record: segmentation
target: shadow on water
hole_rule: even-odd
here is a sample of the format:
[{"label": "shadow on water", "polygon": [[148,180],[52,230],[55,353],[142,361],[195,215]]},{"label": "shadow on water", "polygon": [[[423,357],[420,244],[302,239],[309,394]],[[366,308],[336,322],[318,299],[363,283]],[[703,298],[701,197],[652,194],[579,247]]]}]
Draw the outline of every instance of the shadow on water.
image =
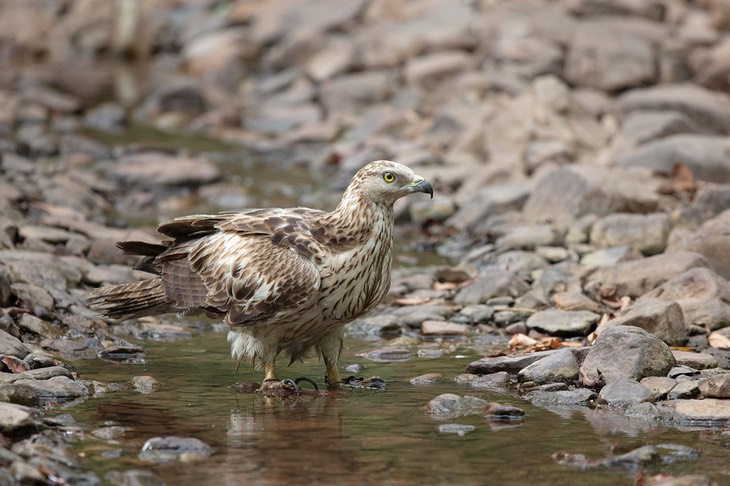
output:
[{"label": "shadow on water", "polygon": [[[385,392],[345,391],[294,398],[268,398],[258,394],[236,394],[230,386],[240,380],[261,380],[261,372],[242,368],[237,375],[223,333],[205,332],[188,341],[147,344],[147,362],[143,365],[123,365],[95,360],[76,362],[81,377],[108,382],[124,382],[136,375],[152,375],[163,384],[159,391],[146,395],[132,392],[115,392],[74,406],[71,412],[85,426],[87,439],[76,446],[88,464],[99,473],[136,468],[151,469],[169,484],[203,484],[215,477],[216,484],[278,484],[285,483],[356,484],[551,484],[632,484],[635,471],[598,468],[584,471],[556,464],[550,456],[557,451],[578,452],[596,460],[644,445],[673,442],[702,448],[702,473],[715,462],[720,471],[726,461],[726,450],[719,445],[698,441],[698,433],[677,431],[585,410],[544,411],[504,391],[485,392],[454,384],[452,380],[475,355],[463,350],[436,359],[418,358],[396,363],[371,363],[355,354],[376,347],[376,343],[348,339],[341,364],[361,363],[367,367],[361,374],[382,376],[389,383]],[[494,424],[477,415],[440,421],[425,414],[424,405],[440,393],[458,393],[516,405],[527,412],[523,423]],[[214,448],[215,454],[201,462],[151,464],[138,459],[144,441],[152,437],[172,435],[199,438]],[[322,385],[322,366],[315,357],[282,369],[282,376],[310,376]],[[93,439],[92,428],[111,425],[124,427],[124,434],[112,443]],[[699,472],[700,463],[682,462],[669,465],[654,464],[647,472]],[[408,380],[417,375],[438,370],[446,377],[442,383],[426,386],[412,386]],[[463,436],[440,433],[437,427],[445,422],[472,425],[476,430]]]}]

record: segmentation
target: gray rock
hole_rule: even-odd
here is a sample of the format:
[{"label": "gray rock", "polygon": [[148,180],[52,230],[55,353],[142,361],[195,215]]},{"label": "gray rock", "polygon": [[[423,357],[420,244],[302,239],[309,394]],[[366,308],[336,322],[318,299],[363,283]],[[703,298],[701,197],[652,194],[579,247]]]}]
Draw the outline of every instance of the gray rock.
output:
[{"label": "gray rock", "polygon": [[589,389],[585,388],[563,391],[547,391],[539,390],[533,391],[525,395],[524,398],[530,401],[535,405],[544,407],[559,406],[586,406],[593,402],[596,398],[596,393]]},{"label": "gray rock", "polygon": [[484,415],[488,420],[497,421],[523,420],[525,413],[522,409],[516,407],[495,402],[489,402],[484,409]]},{"label": "gray rock", "polygon": [[[658,85],[646,88],[639,88],[633,89],[620,96],[617,101],[617,107],[624,113],[629,113],[635,111],[650,111],[671,110],[682,113],[692,119],[697,126],[710,133],[725,134],[730,127],[730,99],[726,94],[716,91],[708,90],[692,83],[672,85]],[[700,156],[699,152],[692,155],[691,160],[698,160]],[[679,158],[682,162],[686,163],[685,159]],[[693,152],[688,147],[687,153]]]},{"label": "gray rock", "polygon": [[536,329],[551,335],[564,337],[585,336],[591,331],[601,316],[589,311],[565,311],[553,309],[546,310],[537,312],[528,318],[526,323],[529,329]]},{"label": "gray rock", "polygon": [[652,291],[645,294],[637,302],[650,299],[658,299],[668,301],[676,301],[681,307],[686,323],[705,326],[712,330],[727,326],[730,322],[730,286],[727,281],[708,268],[693,268],[669,280]]},{"label": "gray rock", "polygon": [[666,398],[670,400],[677,399],[695,398],[700,394],[700,390],[698,386],[698,380],[689,380],[685,381],[679,381],[672,389],[668,394]]},{"label": "gray rock", "polygon": [[598,20],[579,22],[571,41],[565,63],[565,78],[575,85],[593,87],[609,91],[651,83],[657,79],[657,72],[655,68],[656,58],[655,51],[650,41],[624,27]]},{"label": "gray rock", "polygon": [[139,456],[140,460],[148,462],[167,462],[180,460],[183,461],[208,457],[213,453],[213,449],[202,441],[196,438],[169,436],[167,437],[156,437],[148,439],[143,446]]},{"label": "gray rock", "polygon": [[578,380],[579,372],[579,364],[573,352],[567,349],[561,349],[556,352],[542,359],[531,364],[519,371],[517,377],[520,382],[531,382],[537,385],[552,383],[573,383]]},{"label": "gray rock", "polygon": [[650,141],[673,135],[687,133],[700,133],[700,128],[689,116],[677,111],[665,110],[667,111],[632,111],[625,118],[621,133],[622,140],[626,146],[631,147],[637,146]]},{"label": "gray rock", "polygon": [[8,403],[0,402],[0,431],[4,434],[11,434],[21,429],[28,428],[36,428],[40,425],[35,418],[40,414],[33,409],[20,405]]},{"label": "gray rock", "polygon": [[33,388],[27,386],[12,383],[8,384],[0,384],[0,402],[5,402],[28,406],[35,406],[39,405],[38,394]]},{"label": "gray rock", "polygon": [[39,401],[44,404],[50,402],[64,402],[80,398],[88,397],[89,392],[84,385],[66,376],[55,376],[45,380],[19,379],[14,384],[28,386],[36,391]]},{"label": "gray rock", "polygon": [[391,314],[384,314],[360,318],[350,323],[346,327],[346,332],[347,336],[363,338],[379,338],[385,336],[391,336],[400,335],[402,331],[402,326],[397,317]]},{"label": "gray rock", "polygon": [[87,128],[104,132],[117,133],[121,132],[125,127],[127,120],[127,116],[124,107],[116,103],[111,102],[103,103],[88,111],[84,117],[84,124]]},{"label": "gray rock", "polygon": [[640,403],[649,400],[652,396],[652,391],[635,380],[627,379],[622,378],[606,385],[601,390],[599,394],[599,401],[613,407],[626,407],[630,405]]},{"label": "gray rock", "polygon": [[635,468],[657,462],[660,456],[658,452],[654,446],[642,446],[627,453],[607,458],[601,461],[600,464],[607,467]]},{"label": "gray rock", "polygon": [[622,246],[620,247],[600,249],[585,253],[581,258],[580,263],[587,268],[592,268],[610,266],[623,262],[640,259],[642,256],[640,252],[629,246]]},{"label": "gray rock", "polygon": [[357,110],[385,100],[395,91],[395,79],[390,71],[369,71],[361,73],[347,74],[336,77],[324,83],[321,92],[321,99],[325,109],[329,112],[344,110],[349,111]]},{"label": "gray rock", "polygon": [[0,329],[0,355],[7,355],[14,356],[21,359],[28,355],[30,351],[20,340],[4,331]]},{"label": "gray rock", "polygon": [[709,184],[700,186],[685,216],[695,223],[699,224],[719,214],[730,207],[730,184]]},{"label": "gray rock", "polygon": [[726,399],[707,398],[703,400],[683,399],[663,401],[657,404],[657,409],[667,417],[675,424],[686,426],[701,427],[716,427],[726,425],[730,423],[730,408]]},{"label": "gray rock", "polygon": [[666,247],[670,230],[670,223],[668,215],[664,213],[654,213],[645,215],[618,213],[606,216],[598,220],[592,227],[590,238],[591,243],[599,247],[608,247],[629,246],[636,249],[646,255],[652,255],[663,252]]},{"label": "gray rock", "polygon": [[151,376],[142,375],[140,376],[134,376],[130,381],[131,384],[134,390],[140,393],[144,394],[148,394],[158,390],[163,386],[158,380]]},{"label": "gray rock", "polygon": [[453,424],[440,424],[438,427],[438,431],[441,433],[446,433],[455,434],[461,436],[465,435],[465,434],[476,430],[476,427],[472,425],[462,424]]},{"label": "gray rock", "polygon": [[517,297],[523,294],[529,290],[528,285],[511,271],[502,270],[492,267],[489,271],[480,276],[476,281],[460,289],[454,298],[454,302],[461,305],[470,305],[486,303],[491,297],[506,295]]},{"label": "gray rock", "polygon": [[410,384],[419,386],[430,385],[437,383],[443,380],[443,376],[441,373],[431,372],[433,373],[428,373],[410,379],[409,382]]},{"label": "gray rock", "polygon": [[423,336],[471,336],[471,327],[467,325],[457,323],[438,320],[428,320],[421,323],[421,332]]},{"label": "gray rock", "polygon": [[674,388],[677,383],[675,379],[667,377],[654,376],[650,377],[646,377],[639,382],[648,389],[651,391],[651,401],[656,401],[664,399],[670,391]]},{"label": "gray rock", "polygon": [[675,359],[667,345],[658,338],[649,334],[641,328],[630,326],[616,326],[608,329],[599,336],[581,364],[580,372],[582,381],[589,385],[602,382],[609,384],[624,378],[638,381],[649,376],[665,376],[676,363]]},{"label": "gray rock", "polygon": [[608,321],[598,330],[599,334],[614,326],[635,326],[643,329],[672,346],[682,345],[687,341],[688,329],[680,306],[677,302],[642,298],[630,306],[624,314]]},{"label": "gray rock", "polygon": [[[693,251],[704,256],[712,269],[725,279],[730,279],[730,263],[726,256],[728,248],[730,244],[730,210],[727,210],[717,216],[705,222],[698,230],[693,232],[685,241],[671,242],[666,251],[668,252],[687,251]],[[730,144],[727,149],[730,151]]]},{"label": "gray rock", "polygon": [[716,358],[710,354],[697,352],[684,351],[676,350],[672,350],[673,355],[674,355],[678,365],[687,366],[699,370],[718,368],[718,362]]},{"label": "gray rock", "polygon": [[[560,350],[547,350],[509,356],[486,357],[470,363],[466,368],[466,372],[479,375],[486,375],[503,371],[514,374],[535,362],[558,352]],[[576,354],[576,359],[581,360],[589,348],[584,347],[582,348],[570,348],[570,351]]]},{"label": "gray rock", "polygon": [[498,248],[503,251],[513,249],[533,250],[539,246],[554,245],[558,243],[558,239],[553,228],[548,225],[532,225],[528,226],[518,226],[507,231],[505,235],[499,238],[496,243]]},{"label": "gray rock", "polygon": [[704,379],[699,380],[698,386],[699,390],[703,397],[710,398],[730,398],[730,373],[723,373]]},{"label": "gray rock", "polygon": [[117,160],[108,172],[109,177],[130,184],[143,187],[154,188],[161,186],[199,185],[219,180],[221,173],[217,166],[203,158],[190,158],[174,156],[161,153],[147,152],[125,156]]},{"label": "gray rock", "polygon": [[407,83],[425,86],[432,86],[446,78],[455,75],[472,67],[473,61],[472,57],[464,51],[460,50],[446,50],[408,59],[404,67],[404,76]]},{"label": "gray rock", "polygon": [[426,413],[436,418],[446,419],[459,417],[469,415],[473,415],[481,413],[488,402],[485,400],[471,396],[462,396],[447,393],[440,395],[429,401],[425,408]]},{"label": "gray rock", "polygon": [[650,291],[667,281],[691,269],[701,267],[707,267],[708,263],[700,254],[686,251],[679,251],[675,253],[665,253],[638,260],[619,263],[613,266],[600,268],[588,277],[585,288],[597,290],[601,289],[614,290],[617,295],[637,298]]},{"label": "gray rock", "polygon": [[[559,227],[568,227],[577,219],[585,215],[591,214],[599,216],[616,212],[638,212],[643,213],[656,211],[658,199],[654,192],[659,183],[645,175],[623,169],[601,169],[594,166],[576,166],[563,166],[539,174],[534,183],[534,188],[524,206],[523,213],[528,220],[540,222],[550,222]],[[614,180],[621,180],[622,184],[615,184]]]},{"label": "gray rock", "polygon": [[726,163],[726,154],[730,148],[730,141],[726,137],[688,134],[680,134],[671,136],[650,142],[628,152],[617,159],[616,164],[620,167],[638,167],[650,169],[656,173],[670,175],[678,161],[687,166],[697,180],[719,183],[730,183],[730,169]]},{"label": "gray rock", "polygon": [[502,390],[508,387],[511,382],[510,374],[505,371],[498,372],[481,376],[477,376],[470,380],[469,383],[472,388],[483,390]]},{"label": "gray rock", "polygon": [[490,215],[501,213],[511,210],[520,210],[525,203],[530,193],[529,186],[523,183],[514,183],[494,185],[469,190],[469,198],[459,202],[459,207],[454,215],[445,222],[446,226],[462,231],[474,232],[479,225],[483,221]]},{"label": "gray rock", "polygon": [[598,303],[581,293],[574,291],[566,291],[553,294],[552,299],[557,309],[564,311],[589,311],[598,314],[604,314],[607,310],[603,305]]}]

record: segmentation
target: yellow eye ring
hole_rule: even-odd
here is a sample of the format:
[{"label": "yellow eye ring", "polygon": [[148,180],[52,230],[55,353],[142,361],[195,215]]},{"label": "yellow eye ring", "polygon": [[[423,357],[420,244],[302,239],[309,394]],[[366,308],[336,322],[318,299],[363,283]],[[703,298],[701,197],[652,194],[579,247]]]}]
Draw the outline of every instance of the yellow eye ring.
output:
[{"label": "yellow eye ring", "polygon": [[383,179],[388,183],[392,183],[395,179],[395,175],[391,172],[385,172],[383,175]]}]

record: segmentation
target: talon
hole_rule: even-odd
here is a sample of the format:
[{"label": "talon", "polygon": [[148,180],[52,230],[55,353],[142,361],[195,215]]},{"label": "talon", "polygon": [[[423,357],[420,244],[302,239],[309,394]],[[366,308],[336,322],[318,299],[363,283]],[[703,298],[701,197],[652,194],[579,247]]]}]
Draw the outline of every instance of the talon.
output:
[{"label": "talon", "polygon": [[297,384],[292,379],[286,379],[281,381],[275,380],[264,380],[259,390],[262,394],[269,396],[277,396],[284,397],[294,395],[300,395],[301,391]]},{"label": "talon", "polygon": [[314,387],[314,389],[318,391],[319,389],[317,385],[314,381],[307,377],[298,377],[300,378],[296,378],[293,382],[296,386],[298,386],[300,382],[304,381],[310,384]]}]

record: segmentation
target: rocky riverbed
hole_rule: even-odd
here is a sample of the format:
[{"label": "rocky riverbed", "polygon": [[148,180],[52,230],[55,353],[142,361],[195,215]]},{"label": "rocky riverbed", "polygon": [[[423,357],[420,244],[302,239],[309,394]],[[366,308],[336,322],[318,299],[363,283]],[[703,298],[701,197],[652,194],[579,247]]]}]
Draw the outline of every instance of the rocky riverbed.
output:
[{"label": "rocky riverbed", "polygon": [[[113,243],[126,239],[154,240],[154,225],[161,219],[202,209],[229,210],[252,205],[293,204],[331,208],[351,175],[367,161],[384,158],[405,162],[435,185],[434,201],[410,199],[397,206],[399,239],[404,242],[387,302],[349,327],[349,335],[375,341],[362,360],[398,361],[468,348],[484,356],[453,375],[442,369],[413,379],[414,387],[451,379],[454,390],[422,405],[439,421],[472,414],[526,421],[519,407],[489,402],[471,395],[495,388],[540,406],[619,411],[633,421],[714,430],[727,446],[730,411],[730,3],[723,0],[574,0],[552,1],[348,0],[172,1],[43,0],[0,4],[0,251],[0,484],[97,483],[102,479],[81,467],[68,449],[80,427],[73,422],[73,404],[122,389],[151,394],[165,384],[143,374],[125,383],[95,382],[73,372],[74,360],[92,358],[132,364],[145,360],[145,340],[186,338],[211,325],[165,317],[120,323],[102,320],[85,307],[84,294],[93,287],[141,278]],[[151,439],[142,452],[169,451],[164,459],[203,460],[213,451],[195,438]],[[704,476],[642,478],[643,484],[710,484],[730,476],[727,469]],[[604,459],[638,465],[679,452],[654,449]],[[104,480],[137,485],[150,479],[148,472],[118,472]],[[553,458],[569,467],[605,466],[570,453]],[[470,426],[442,423],[443,432],[464,435]],[[419,264],[436,252],[443,264]],[[269,177],[269,190],[261,187],[256,174]]]}]

